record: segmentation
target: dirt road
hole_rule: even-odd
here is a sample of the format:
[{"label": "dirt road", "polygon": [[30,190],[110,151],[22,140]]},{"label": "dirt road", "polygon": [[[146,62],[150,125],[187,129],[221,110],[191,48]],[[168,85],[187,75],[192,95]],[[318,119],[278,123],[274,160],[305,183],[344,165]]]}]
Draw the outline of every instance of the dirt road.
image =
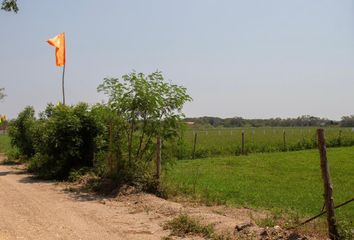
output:
[{"label": "dirt road", "polygon": [[65,193],[64,188],[57,184],[49,182],[36,182],[27,174],[20,170],[7,166],[0,166],[0,239],[102,239],[106,240],[113,239],[161,239],[161,237],[169,234],[160,227],[161,222],[156,216],[143,212],[133,214],[131,209],[122,203],[116,202],[112,205],[106,203],[104,199],[85,197],[74,197],[69,194]]},{"label": "dirt road", "polygon": [[64,183],[36,181],[19,166],[8,166],[0,165],[0,239],[34,239],[38,240],[45,239],[102,239],[106,240],[115,239],[160,239],[169,235],[169,231],[162,228],[164,223],[181,213],[185,213],[205,219],[208,223],[212,222],[217,227],[228,229],[232,231],[235,225],[245,221],[249,221],[250,210],[242,209],[230,211],[221,207],[210,208],[206,207],[194,207],[164,200],[148,194],[139,194],[110,199],[105,199],[99,196],[68,191]]}]

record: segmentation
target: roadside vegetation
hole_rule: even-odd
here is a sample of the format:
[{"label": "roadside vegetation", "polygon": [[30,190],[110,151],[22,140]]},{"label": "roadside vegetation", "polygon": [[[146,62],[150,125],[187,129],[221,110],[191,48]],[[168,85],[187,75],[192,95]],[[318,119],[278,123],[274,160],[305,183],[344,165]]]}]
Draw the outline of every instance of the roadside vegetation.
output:
[{"label": "roadside vegetation", "polygon": [[155,191],[157,187],[155,175],[156,138],[160,137],[165,143],[164,160],[171,159],[166,156],[177,142],[181,121],[183,115],[181,111],[184,103],[191,100],[185,88],[166,82],[160,72],[155,72],[149,75],[134,72],[120,78],[106,78],[97,90],[108,96],[108,103],[89,106],[83,103],[71,106],[61,104],[55,105],[49,103],[44,111],[39,113],[38,118],[33,107],[27,107],[19,114],[17,118],[9,123],[9,134],[12,146],[18,150],[18,154],[22,159],[26,159],[28,169],[40,177],[47,179],[73,179],[78,173],[83,174],[87,171],[92,172],[102,179],[110,179],[114,187],[123,184],[133,185],[149,191]]},{"label": "roadside vegetation", "polygon": [[[164,229],[172,230],[170,236],[176,236],[184,238],[188,236],[197,236],[201,237],[205,239],[218,240],[229,240],[236,239],[229,234],[220,234],[216,233],[213,224],[203,224],[199,219],[193,218],[185,214],[182,214],[171,220],[164,225]],[[173,238],[167,237],[166,236],[165,240]]]},{"label": "roadside vegetation", "polygon": [[0,135],[0,153],[4,153],[8,151],[9,150],[11,146],[10,145],[10,140],[8,136],[4,134],[5,135]]}]

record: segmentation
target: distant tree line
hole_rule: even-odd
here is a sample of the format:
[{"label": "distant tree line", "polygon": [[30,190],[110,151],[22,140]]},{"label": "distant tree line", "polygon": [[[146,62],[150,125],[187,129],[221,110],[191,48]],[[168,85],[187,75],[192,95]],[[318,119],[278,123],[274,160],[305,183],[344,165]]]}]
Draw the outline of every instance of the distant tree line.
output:
[{"label": "distant tree line", "polygon": [[330,120],[325,118],[322,118],[306,115],[295,118],[281,118],[259,119],[245,119],[241,117],[227,118],[209,117],[187,118],[184,120],[187,122],[194,122],[194,125],[198,126],[211,127],[224,127],[228,128],[235,127],[305,127],[328,126],[333,126],[354,127],[354,115],[349,117],[343,117],[341,121]]},{"label": "distant tree line", "polygon": [[354,115],[350,115],[352,116],[343,116],[341,121],[340,124],[343,127],[354,127]]}]

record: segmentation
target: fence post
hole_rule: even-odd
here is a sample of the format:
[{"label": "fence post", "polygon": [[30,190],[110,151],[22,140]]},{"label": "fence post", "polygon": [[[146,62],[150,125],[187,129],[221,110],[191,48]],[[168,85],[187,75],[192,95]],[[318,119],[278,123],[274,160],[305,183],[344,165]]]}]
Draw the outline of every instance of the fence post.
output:
[{"label": "fence post", "polygon": [[193,152],[192,159],[195,159],[196,146],[197,142],[197,133],[196,131],[194,135],[194,139]]},{"label": "fence post", "polygon": [[156,178],[158,182],[160,181],[161,169],[161,139],[159,135],[157,136],[156,153]]},{"label": "fence post", "polygon": [[329,172],[329,168],[327,160],[326,146],[324,134],[324,130],[322,129],[317,129],[318,145],[320,156],[321,168],[324,187],[324,193],[325,205],[327,212],[327,218],[329,237],[332,240],[339,240],[339,236],[336,225],[335,217],[334,204],[332,194],[333,190],[332,186]]},{"label": "fence post", "polygon": [[284,128],[283,133],[283,143],[284,151],[286,151],[286,132]]},{"label": "fence post", "polygon": [[245,154],[244,147],[245,141],[245,137],[244,130],[242,130],[242,134],[241,149],[241,154],[244,155]]},{"label": "fence post", "polygon": [[338,137],[338,143],[340,147],[342,144],[342,130],[339,130]]}]

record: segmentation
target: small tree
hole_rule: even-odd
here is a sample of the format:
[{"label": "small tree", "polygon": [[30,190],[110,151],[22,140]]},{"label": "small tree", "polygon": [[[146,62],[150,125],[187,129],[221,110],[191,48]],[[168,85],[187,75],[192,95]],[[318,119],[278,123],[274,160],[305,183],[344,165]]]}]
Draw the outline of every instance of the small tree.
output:
[{"label": "small tree", "polygon": [[[142,73],[133,72],[123,76],[121,80],[117,78],[105,78],[103,83],[98,87],[98,91],[107,94],[109,98],[108,105],[121,119],[120,126],[115,127],[122,130],[115,135],[120,137],[116,138],[121,147],[119,149],[120,153],[116,155],[119,165],[118,172],[126,177],[125,181],[133,182],[137,180],[148,172],[147,170],[156,150],[155,145],[156,137],[160,136],[162,140],[172,139],[178,135],[178,130],[180,121],[183,116],[182,108],[185,103],[192,100],[190,96],[186,93],[186,88],[165,82],[161,72],[155,72],[146,76]],[[121,172],[123,169],[128,170],[123,173]]]}]

